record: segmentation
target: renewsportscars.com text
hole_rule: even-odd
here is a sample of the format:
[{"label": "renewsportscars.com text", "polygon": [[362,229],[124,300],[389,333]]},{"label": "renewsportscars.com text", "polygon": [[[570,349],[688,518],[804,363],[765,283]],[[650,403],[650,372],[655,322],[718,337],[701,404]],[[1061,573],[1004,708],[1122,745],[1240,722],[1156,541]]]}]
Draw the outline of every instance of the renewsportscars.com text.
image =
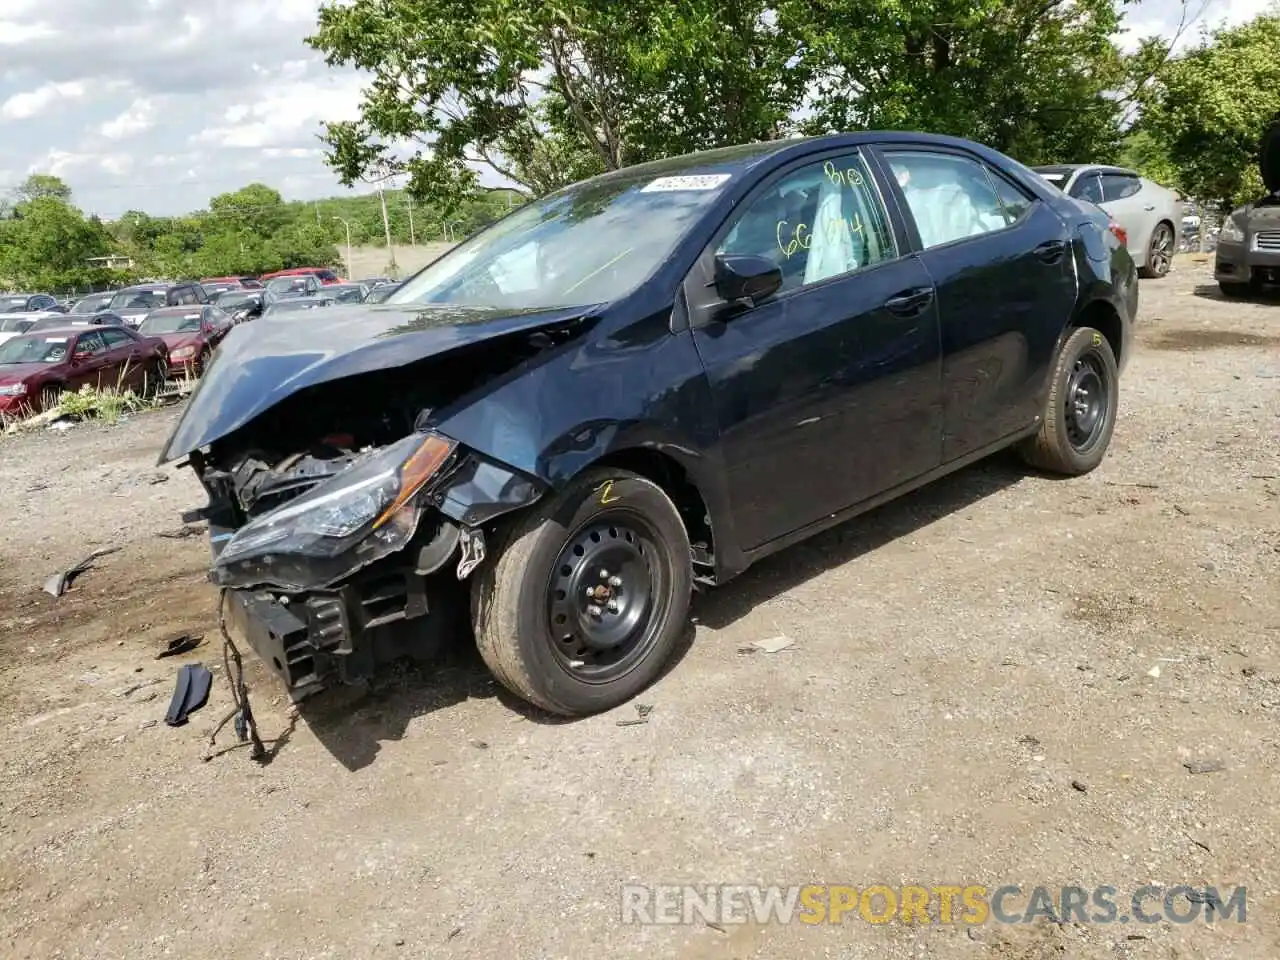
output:
[{"label": "renewsportscars.com text", "polygon": [[1011,924],[1044,921],[1093,924],[1128,924],[1246,922],[1247,888],[1180,885],[1144,885],[1125,892],[1113,886],[1081,887],[953,885],[810,885],[770,886],[735,884],[713,885],[629,885],[621,888],[621,918],[624,923],[639,924],[790,924],[839,924],[848,922],[922,924]]}]

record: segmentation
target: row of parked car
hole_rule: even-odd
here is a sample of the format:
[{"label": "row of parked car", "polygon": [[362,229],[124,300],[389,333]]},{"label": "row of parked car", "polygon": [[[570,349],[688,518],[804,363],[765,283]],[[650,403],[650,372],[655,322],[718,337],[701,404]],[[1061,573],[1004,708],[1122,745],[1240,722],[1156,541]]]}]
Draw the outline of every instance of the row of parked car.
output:
[{"label": "row of parked car", "polygon": [[223,277],[192,281],[143,283],[90,295],[64,305],[45,293],[0,295],[0,415],[17,418],[56,406],[62,393],[85,387],[112,388],[147,394],[160,390],[176,374],[187,379],[200,376],[221,339],[236,325],[268,315],[341,303],[382,302],[399,286],[385,277],[350,283],[325,270],[304,268],[261,277]]}]

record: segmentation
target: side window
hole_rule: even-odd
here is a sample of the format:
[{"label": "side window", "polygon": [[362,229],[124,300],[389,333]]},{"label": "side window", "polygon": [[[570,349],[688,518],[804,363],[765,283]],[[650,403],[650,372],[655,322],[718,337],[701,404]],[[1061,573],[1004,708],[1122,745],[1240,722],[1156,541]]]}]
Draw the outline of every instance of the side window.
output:
[{"label": "side window", "polygon": [[105,346],[98,332],[83,333],[79,338],[76,345],[74,353],[78,356],[88,356],[100,354],[106,350]]},{"label": "side window", "polygon": [[1020,220],[1032,204],[1032,200],[1025,195],[1021,190],[994,170],[987,168],[990,181],[994,187],[1005,213],[1007,223],[1012,224]]},{"label": "side window", "polygon": [[862,156],[857,151],[805,165],[789,172],[747,202],[716,251],[717,255],[755,255],[775,261],[783,271],[783,292],[851,272],[897,257],[896,244],[880,194]]},{"label": "side window", "polygon": [[982,164],[975,160],[953,154],[918,151],[886,152],[885,157],[904,194],[908,207],[917,226],[924,247],[929,248],[1002,229],[1008,225],[1005,210]]},{"label": "side window", "polygon": [[102,330],[100,334],[107,345],[108,349],[114,349],[131,345],[134,341],[129,335],[122,330],[117,329]]},{"label": "side window", "polygon": [[1101,179],[1101,190],[1104,203],[1128,198],[1137,194],[1141,188],[1141,182],[1138,177],[1119,174],[1102,174]]},{"label": "side window", "polygon": [[178,290],[177,303],[181,305],[189,305],[197,303],[197,296],[194,287],[188,287]]},{"label": "side window", "polygon": [[1089,173],[1080,176],[1070,189],[1070,196],[1084,200],[1097,204],[1103,202],[1101,187],[1097,173]]}]

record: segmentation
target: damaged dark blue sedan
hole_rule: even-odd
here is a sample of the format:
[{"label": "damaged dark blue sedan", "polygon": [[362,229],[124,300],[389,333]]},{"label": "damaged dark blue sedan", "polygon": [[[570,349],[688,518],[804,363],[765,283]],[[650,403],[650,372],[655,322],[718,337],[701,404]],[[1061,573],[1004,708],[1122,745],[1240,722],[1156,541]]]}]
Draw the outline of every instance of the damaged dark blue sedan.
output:
[{"label": "damaged dark blue sedan", "polygon": [[296,693],[368,677],[389,658],[431,656],[445,639],[471,629],[485,661],[503,684],[535,705],[566,716],[602,711],[630,698],[657,678],[685,626],[693,586],[722,584],[762,557],[1000,449],[1014,445],[1035,468],[1081,475],[1101,462],[1112,435],[1137,298],[1136,268],[1104,212],[1069,198],[1011,159],[965,140],[907,133],[866,133],[727,148],[625,169],[577,184],[520,209],[424,268],[382,305],[344,306],[236,327],[220,347],[160,459],[188,458],[210,498],[195,516],[210,522],[214,570],[232,626]]}]

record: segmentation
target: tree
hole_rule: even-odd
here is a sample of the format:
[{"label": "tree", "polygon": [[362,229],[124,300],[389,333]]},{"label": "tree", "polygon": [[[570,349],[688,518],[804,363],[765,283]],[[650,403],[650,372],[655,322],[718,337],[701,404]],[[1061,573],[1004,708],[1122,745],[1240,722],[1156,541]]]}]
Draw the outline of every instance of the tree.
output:
[{"label": "tree", "polygon": [[1069,160],[1107,161],[1118,147],[1120,105],[1110,93],[1120,86],[1124,76],[1122,57],[1111,40],[1121,21],[1112,0],[947,0],[905,5],[898,0],[783,0],[778,16],[801,36],[804,51],[800,68],[813,75],[813,114],[804,127],[810,133],[857,129],[914,129],[958,135],[987,144],[1029,164]]},{"label": "tree", "polygon": [[[444,207],[473,192],[478,182],[475,166],[485,166],[536,196],[588,175],[660,156],[781,135],[803,92],[803,76],[791,67],[798,48],[779,28],[762,0],[714,3],[709,0],[570,0],[553,6],[534,0],[357,0],[323,6],[318,31],[309,41],[333,65],[354,65],[373,74],[358,121],[326,125],[330,162],[349,186],[375,171],[411,174],[411,190],[421,199]],[[407,142],[415,152],[405,159],[391,147]]]},{"label": "tree", "polygon": [[44,174],[32,174],[21,184],[13,190],[14,201],[19,204],[43,198],[53,198],[69,204],[71,197],[71,191],[69,186],[62,180],[56,176]]},{"label": "tree", "polygon": [[1141,126],[1167,146],[1169,160],[1176,171],[1178,187],[1190,195],[1226,210],[1257,197],[1263,190],[1258,169],[1260,141],[1264,129],[1280,111],[1280,15],[1262,16],[1244,25],[1211,33],[1200,46],[1168,63],[1146,95]]},{"label": "tree", "polygon": [[21,203],[18,208],[22,216],[6,232],[5,243],[0,249],[0,272],[15,286],[41,290],[57,290],[88,285],[101,281],[107,274],[106,269],[90,264],[89,259],[110,254],[112,239],[99,221],[86,219],[80,211],[55,196],[45,195]]},{"label": "tree", "polygon": [[212,197],[209,204],[210,214],[218,218],[225,227],[239,231],[248,231],[261,235],[269,235],[282,228],[288,216],[281,194],[274,189],[259,183],[253,183],[236,191]]}]

